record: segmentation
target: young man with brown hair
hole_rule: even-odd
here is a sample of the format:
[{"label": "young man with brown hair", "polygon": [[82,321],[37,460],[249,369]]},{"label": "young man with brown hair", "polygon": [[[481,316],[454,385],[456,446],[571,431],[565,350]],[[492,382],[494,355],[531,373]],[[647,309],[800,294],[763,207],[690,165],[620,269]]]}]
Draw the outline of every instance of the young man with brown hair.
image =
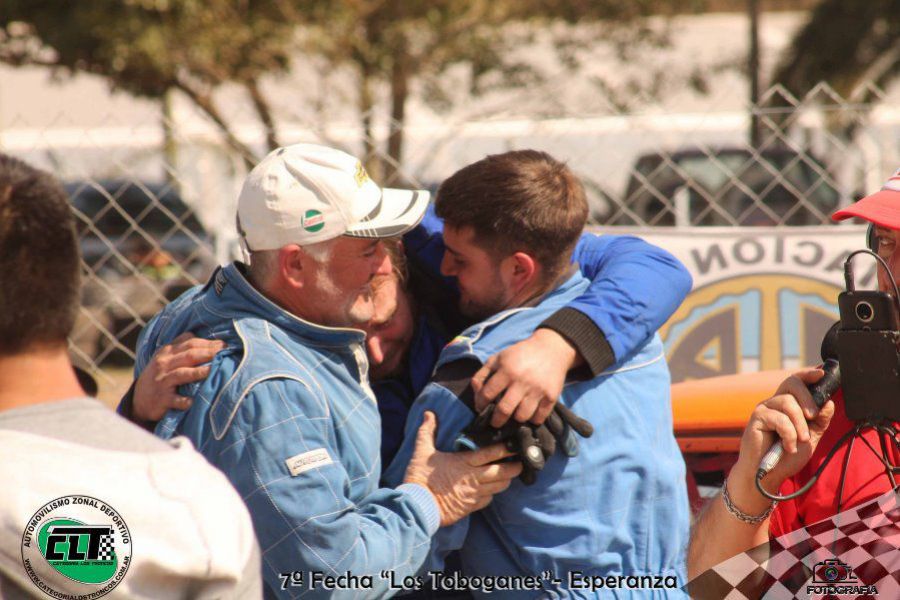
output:
[{"label": "young man with brown hair", "polygon": [[[0,153],[0,481],[4,482],[0,510],[0,598],[43,597],[38,582],[57,596],[90,594],[110,583],[81,583],[59,573],[43,556],[32,554],[28,570],[23,562],[30,555],[23,536],[36,513],[56,499],[65,502],[69,495],[90,496],[118,513],[130,532],[129,539],[116,529],[109,539],[119,565],[128,567],[116,589],[128,597],[172,596],[250,598],[261,596],[259,553],[247,510],[224,476],[213,468],[183,438],[167,444],[121,418],[95,400],[86,398],[67,355],[67,338],[73,326],[80,301],[80,261],[73,217],[63,187],[50,175]],[[102,510],[73,502],[57,515],[95,526],[104,525]],[[52,508],[32,536],[37,540],[51,522]],[[90,549],[83,539],[79,547],[67,549],[68,557]],[[138,550],[125,562],[132,539]],[[71,538],[54,546],[57,550],[73,543]]]},{"label": "young man with brown hair", "polygon": [[[565,595],[580,587],[586,577],[601,577],[619,587],[664,588],[657,594],[679,594],[674,588],[683,585],[689,511],[684,483],[684,464],[672,433],[668,372],[661,343],[655,335],[630,354],[618,358],[612,368],[589,381],[570,381],[558,402],[597,426],[597,434],[581,441],[577,457],[555,451],[535,461],[543,466],[531,486],[516,480],[507,491],[497,495],[490,507],[440,532],[433,538],[429,568],[438,568],[446,553],[459,548],[465,576],[539,576],[548,571],[561,581],[543,580],[541,591],[497,590],[492,593],[518,598],[556,592]],[[458,171],[441,185],[436,200],[437,215],[444,219],[444,275],[457,278],[462,309],[470,316],[487,319],[463,332],[441,352],[434,377],[415,402],[408,418],[406,439],[384,476],[388,484],[401,479],[412,450],[411,435],[426,410],[436,413],[442,425],[436,446],[446,451],[472,443],[459,435],[475,420],[471,378],[491,355],[528,337],[545,319],[583,292],[589,283],[568,263],[587,216],[583,186],[565,165],[540,151],[517,151],[488,157]],[[594,589],[589,595],[604,595],[604,589]]]}]

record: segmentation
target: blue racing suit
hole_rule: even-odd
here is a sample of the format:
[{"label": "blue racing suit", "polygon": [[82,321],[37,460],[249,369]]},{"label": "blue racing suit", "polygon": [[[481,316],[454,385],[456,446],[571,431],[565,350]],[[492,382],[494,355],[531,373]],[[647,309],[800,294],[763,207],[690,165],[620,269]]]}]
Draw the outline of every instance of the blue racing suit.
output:
[{"label": "blue racing suit", "polygon": [[[684,463],[673,434],[669,390],[670,380],[659,336],[653,336],[605,372],[587,381],[567,383],[559,401],[596,426],[593,437],[579,440],[580,452],[570,459],[558,451],[551,456],[531,487],[516,480],[485,509],[437,533],[432,542],[432,553],[423,570],[441,570],[444,555],[459,548],[464,576],[523,576],[551,573],[540,592],[494,590],[490,597],[511,598],[544,597],[684,597],[679,588],[685,584],[689,518]],[[400,482],[413,451],[416,431],[426,410],[434,411],[438,419],[437,449],[453,452],[455,437],[472,421],[470,377],[490,356],[527,337],[546,318],[586,291],[589,282],[576,273],[533,306],[510,309],[466,330],[442,351],[432,380],[413,404],[407,423],[405,442],[383,477],[388,485]],[[582,589],[590,576],[620,576],[626,577],[618,587],[628,585],[628,576],[646,589],[636,591],[617,589]],[[578,571],[582,576],[569,580]]]},{"label": "blue racing suit", "polygon": [[[664,250],[634,237],[613,235],[598,236],[586,233],[582,235],[573,253],[572,262],[578,264],[585,277],[592,280],[586,289],[543,321],[540,326],[553,329],[571,342],[580,351],[592,375],[598,375],[613,365],[617,358],[630,355],[659,329],[683,301],[691,287],[691,276],[681,263]],[[420,226],[405,236],[404,243],[410,262],[410,291],[421,307],[405,373],[395,378],[372,382],[382,416],[382,465],[388,465],[402,442],[407,413],[413,401],[429,380],[442,347],[467,324],[458,313],[458,294],[454,279],[439,277],[440,263],[443,253],[442,224],[430,207]]]},{"label": "blue racing suit", "polygon": [[[170,411],[155,429],[163,438],[185,433],[208,459],[227,474],[248,504],[264,554],[264,576],[271,594],[279,587],[278,573],[293,570],[370,574],[381,566],[401,574],[415,570],[423,559],[427,540],[437,523],[436,508],[424,489],[407,485],[393,490],[376,489],[381,466],[377,449],[383,428],[367,382],[367,362],[361,347],[362,331],[324,328],[301,320],[279,309],[253,289],[233,264],[218,271],[206,286],[191,290],[170,305],[148,325],[139,342],[136,376],[144,369],[155,351],[184,331],[226,341],[229,347],[214,358],[208,380],[183,387],[179,392],[195,400],[189,412]],[[676,308],[691,286],[687,271],[667,253],[635,238],[603,235],[578,243],[586,272],[596,278],[590,288],[542,324],[560,332],[577,346],[593,372],[651,335]],[[404,385],[379,384],[379,403],[399,408],[389,412],[397,436],[409,405],[426,381],[445,336],[423,321],[416,335],[428,352],[414,353]],[[407,236],[407,248],[434,272],[437,267],[435,249],[443,249],[438,233],[426,226]],[[669,286],[630,290],[635,278],[654,283],[665,277]],[[374,594],[384,592],[376,576]]]},{"label": "blue racing suit", "polygon": [[[578,350],[592,374],[597,375],[612,365],[617,358],[628,355],[660,328],[674,312],[692,288],[691,276],[682,264],[666,251],[631,236],[583,234],[574,250],[572,259],[592,282],[583,293],[544,321],[541,326],[555,330],[570,341]],[[411,266],[411,291],[417,298],[420,309],[415,332],[404,373],[394,378],[372,382],[382,420],[382,464],[388,464],[402,442],[406,414],[413,401],[429,380],[441,348],[467,325],[457,309],[458,293],[453,279],[439,277],[440,263],[443,253],[442,224],[431,207],[420,225],[403,238]],[[117,410],[126,417],[131,416],[131,396],[129,392]]]},{"label": "blue racing suit", "polygon": [[[267,300],[245,279],[236,263],[219,269],[206,285],[186,292],[154,318],[140,336],[136,370],[139,375],[157,349],[185,331],[227,342],[227,348],[215,356],[207,379],[184,387],[182,392],[194,399],[188,411],[169,411],[157,425],[156,434],[164,438],[185,434],[211,463],[224,472],[247,504],[260,545],[267,596],[341,598],[391,596],[381,572],[388,569],[401,577],[415,572],[425,559],[429,541],[439,525],[439,510],[431,493],[420,485],[404,484],[393,489],[379,488],[381,423],[374,394],[369,387],[362,330],[329,328],[304,321]],[[371,586],[332,591],[320,586],[310,594],[314,575],[338,575],[372,576]],[[302,572],[303,585],[283,588],[279,573]]]}]

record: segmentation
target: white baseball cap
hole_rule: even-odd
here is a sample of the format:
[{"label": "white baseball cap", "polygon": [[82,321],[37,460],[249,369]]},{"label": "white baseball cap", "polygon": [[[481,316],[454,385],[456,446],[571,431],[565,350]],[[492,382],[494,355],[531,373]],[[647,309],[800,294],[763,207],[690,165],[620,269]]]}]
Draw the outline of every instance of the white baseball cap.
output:
[{"label": "white baseball cap", "polygon": [[372,181],[359,160],[340,150],[314,144],[297,144],[276,149],[263,159],[247,176],[238,199],[237,216],[238,233],[250,251],[273,250],[289,244],[307,245],[325,241],[344,235],[369,238],[382,238],[400,235],[410,230],[422,220],[430,198],[430,192],[381,188]]}]

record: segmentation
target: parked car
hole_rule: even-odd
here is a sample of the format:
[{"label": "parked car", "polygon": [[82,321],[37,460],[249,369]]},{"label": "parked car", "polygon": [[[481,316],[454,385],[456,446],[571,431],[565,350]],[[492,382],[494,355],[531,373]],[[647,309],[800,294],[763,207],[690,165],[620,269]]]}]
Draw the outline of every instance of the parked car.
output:
[{"label": "parked car", "polygon": [[826,223],[829,214],[838,207],[840,196],[827,169],[814,155],[780,147],[767,148],[757,152],[741,147],[720,147],[716,148],[689,148],[670,153],[651,153],[640,156],[636,162],[619,209],[611,213],[604,223],[612,225],[637,225],[644,224],[660,226],[687,225],[810,225]]},{"label": "parked car", "polygon": [[73,206],[85,273],[82,316],[73,335],[73,342],[84,358],[97,364],[130,363],[138,334],[148,319],[188,287],[207,278],[215,265],[211,237],[194,212],[170,185],[137,181],[104,180],[71,182],[65,185]]}]

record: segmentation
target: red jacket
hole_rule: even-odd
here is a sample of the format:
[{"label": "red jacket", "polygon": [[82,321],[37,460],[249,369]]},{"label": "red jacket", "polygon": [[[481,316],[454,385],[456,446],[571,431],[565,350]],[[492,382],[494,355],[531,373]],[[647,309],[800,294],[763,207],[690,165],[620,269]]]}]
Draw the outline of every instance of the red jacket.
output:
[{"label": "red jacket", "polygon": [[[853,441],[851,450],[849,441],[834,455],[818,480],[808,492],[795,499],[779,503],[772,515],[769,528],[770,537],[776,537],[837,514],[838,510],[838,494],[841,474],[848,450],[851,452],[844,483],[841,505],[842,511],[870,500],[889,491],[891,486],[883,465],[878,458],[860,438]],[[798,473],[784,482],[779,491],[780,496],[792,493],[807,483],[840,437],[853,428],[855,424],[846,417],[842,389],[834,395],[835,415],[807,465]],[[881,447],[876,430],[868,429],[862,435],[881,454]],[[893,444],[888,443],[888,461],[895,465],[900,464],[900,455]]]}]

